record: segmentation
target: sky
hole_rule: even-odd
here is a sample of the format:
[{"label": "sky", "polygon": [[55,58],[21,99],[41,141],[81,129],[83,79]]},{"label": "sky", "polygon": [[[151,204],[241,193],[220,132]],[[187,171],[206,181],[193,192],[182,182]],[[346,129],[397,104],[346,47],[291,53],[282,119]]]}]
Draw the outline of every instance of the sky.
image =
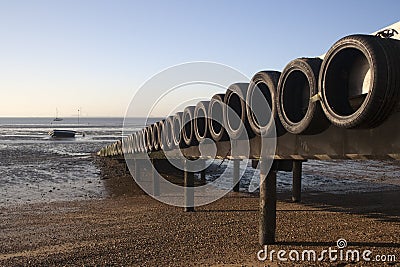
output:
[{"label": "sky", "polygon": [[[238,70],[250,78],[260,70],[282,70],[288,62],[298,57],[317,56],[325,53],[335,41],[347,35],[357,33],[370,33],[399,21],[400,1],[271,1],[246,1],[224,0],[186,1],[180,0],[150,1],[100,1],[60,1],[39,1],[0,0],[0,117],[31,117],[54,116],[57,108],[60,117],[76,116],[79,108],[82,116],[95,117],[123,117],[134,94],[152,76],[171,66],[191,61],[209,61],[227,65]],[[158,116],[163,116],[167,109],[160,109]]]}]

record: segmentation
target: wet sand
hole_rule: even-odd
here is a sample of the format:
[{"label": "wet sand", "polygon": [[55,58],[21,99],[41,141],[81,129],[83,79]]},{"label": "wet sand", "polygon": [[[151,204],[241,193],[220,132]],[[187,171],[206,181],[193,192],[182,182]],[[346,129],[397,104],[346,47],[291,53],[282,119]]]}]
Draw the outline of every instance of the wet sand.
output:
[{"label": "wet sand", "polygon": [[[195,213],[184,213],[181,208],[172,207],[158,202],[147,196],[134,184],[132,179],[116,161],[106,160],[97,163],[102,165],[102,178],[109,196],[105,199],[31,204],[10,206],[0,208],[0,266],[16,266],[20,265],[39,266],[114,265],[123,266],[277,266],[277,260],[260,262],[255,255],[262,248],[258,243],[258,196],[241,193],[231,193],[222,199],[209,205],[197,208]],[[400,264],[400,190],[391,191],[338,195],[326,193],[304,193],[302,203],[291,203],[289,193],[278,193],[277,216],[277,244],[269,246],[268,250],[296,250],[312,249],[318,252],[329,247],[336,248],[336,240],[343,238],[347,240],[349,249],[371,250],[374,254],[396,255],[396,262],[385,263],[394,267]],[[289,262],[288,265],[343,266],[349,265],[366,266],[366,262],[351,263],[343,261],[330,262],[326,260],[322,262]],[[383,266],[374,261],[370,266]]]}]

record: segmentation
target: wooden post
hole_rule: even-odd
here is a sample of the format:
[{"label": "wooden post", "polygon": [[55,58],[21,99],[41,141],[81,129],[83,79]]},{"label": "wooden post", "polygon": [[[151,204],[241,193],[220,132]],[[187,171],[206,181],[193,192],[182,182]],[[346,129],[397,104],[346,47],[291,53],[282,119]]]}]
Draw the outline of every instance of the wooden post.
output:
[{"label": "wooden post", "polygon": [[153,166],[152,170],[153,186],[153,196],[159,196],[160,194],[160,183],[159,174],[156,169],[155,164],[155,160],[152,159],[151,162]]},{"label": "wooden post", "polygon": [[201,160],[202,167],[201,168],[200,175],[200,179],[203,184],[207,183],[206,182],[206,160]]},{"label": "wooden post", "polygon": [[138,159],[134,159],[134,177],[136,181],[140,181],[141,177],[140,176],[140,161]]},{"label": "wooden post", "polygon": [[271,169],[267,174],[266,166],[266,162],[262,159],[260,162],[260,210],[259,233],[259,243],[262,245],[272,244],[275,243],[276,217],[276,176],[277,172],[275,168]]},{"label": "wooden post", "polygon": [[124,162],[125,168],[125,173],[129,173],[128,161],[129,160],[125,159],[125,164]]},{"label": "wooden post", "polygon": [[255,159],[253,159],[252,162],[252,168],[257,169],[257,168],[259,161]]},{"label": "wooden post", "polygon": [[184,211],[187,212],[193,212],[194,210],[194,173],[187,170],[187,160],[184,160],[184,195],[185,207]]},{"label": "wooden post", "polygon": [[302,161],[293,161],[293,170],[292,189],[292,201],[295,202],[300,202],[301,200],[301,189],[302,169]]},{"label": "wooden post", "polygon": [[233,159],[233,185],[234,183],[233,191],[235,192],[239,192],[240,188],[240,159]]}]

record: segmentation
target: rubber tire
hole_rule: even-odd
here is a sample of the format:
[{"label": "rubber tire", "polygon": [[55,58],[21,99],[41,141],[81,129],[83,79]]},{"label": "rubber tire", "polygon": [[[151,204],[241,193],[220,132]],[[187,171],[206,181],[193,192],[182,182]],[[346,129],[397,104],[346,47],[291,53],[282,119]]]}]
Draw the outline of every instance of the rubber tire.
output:
[{"label": "rubber tire", "polygon": [[[223,110],[224,126],[230,139],[249,139],[255,136],[255,135],[251,128],[246,114],[247,112],[247,106],[246,99],[247,91],[250,83],[235,83],[230,85],[225,94],[224,101],[225,106]],[[235,111],[235,108],[240,108],[240,120],[244,127],[239,127],[235,129],[233,128],[229,119],[228,110],[229,108]],[[230,102],[232,95],[237,95],[239,98],[239,107],[235,107]]]},{"label": "rubber tire", "polygon": [[126,136],[128,137],[124,137],[122,140],[122,151],[124,155],[128,154],[130,150],[130,136]]},{"label": "rubber tire", "polygon": [[145,129],[144,127],[143,137],[144,135],[144,148],[145,152],[151,152],[153,150],[153,146],[152,135],[154,125],[153,124],[149,126],[148,125]]},{"label": "rubber tire", "polygon": [[[195,136],[194,129],[194,114],[195,106],[189,106],[184,109],[182,117],[182,132],[183,140],[186,146],[191,147],[189,146],[194,146],[198,145],[198,142]],[[189,135],[188,135],[186,130],[187,124],[190,124],[190,131]]]},{"label": "rubber tire", "polygon": [[[197,140],[199,143],[203,141],[207,138],[210,138],[211,136],[209,132],[208,125],[208,110],[210,101],[201,101],[197,103],[197,104],[194,111],[194,119],[195,117],[194,124],[194,130],[195,136]],[[199,129],[199,127],[203,128],[204,130],[202,134],[200,134]],[[201,110],[204,114],[203,116],[199,116],[199,114],[198,114]]]},{"label": "rubber tire", "polygon": [[134,151],[135,153],[139,153],[141,152],[139,135],[139,131],[137,131],[134,133],[135,139],[134,138],[135,142]]},{"label": "rubber tire", "polygon": [[143,128],[141,132],[140,130],[140,147],[141,151],[139,152],[144,153],[148,152],[147,151],[147,147],[145,141],[147,137],[145,137],[147,134],[146,130],[144,129]]},{"label": "rubber tire", "polygon": [[[323,103],[322,107],[327,117],[336,127],[368,129],[376,127],[383,123],[396,109],[399,103],[400,91],[400,41],[392,39],[383,39],[377,36],[363,35],[350,35],[339,40],[330,48],[325,57],[321,67],[319,85]],[[333,60],[346,49],[355,49],[362,53],[368,61],[372,79],[369,90],[360,107],[352,113],[348,114],[341,114],[335,110],[336,101],[332,100],[329,96],[331,90],[338,91],[338,87],[331,84],[329,76],[332,71]],[[333,78],[337,80],[338,76]]]},{"label": "rubber tire", "polygon": [[[184,143],[182,135],[182,118],[183,112],[177,112],[173,117],[173,138],[172,136],[173,144],[173,148],[177,148],[185,146],[184,145]],[[179,125],[179,129],[175,129],[178,128],[175,126]],[[176,135],[179,134],[179,136]]]},{"label": "rubber tire", "polygon": [[162,150],[171,150],[173,147],[173,139],[172,141],[173,135],[173,116],[170,116],[166,118],[164,124],[164,130],[162,133],[161,139],[162,143]]},{"label": "rubber tire", "polygon": [[[260,71],[253,76],[250,83],[248,88],[246,97],[247,109],[247,118],[249,122],[251,128],[254,133],[259,136],[266,137],[275,137],[283,135],[286,131],[280,122],[279,117],[277,111],[277,90],[279,78],[281,73],[277,71]],[[254,112],[254,107],[252,104],[252,99],[254,92],[257,88],[263,94],[264,98],[268,103],[271,115],[267,123],[263,126],[256,122],[256,115]],[[260,82],[266,86],[267,94],[265,97],[263,90],[266,88],[259,86]],[[267,114],[260,114],[257,116],[267,116]]]},{"label": "rubber tire", "polygon": [[[208,125],[209,131],[212,139],[217,142],[220,141],[225,141],[229,140],[229,137],[225,129],[223,121],[224,100],[225,94],[215,94],[211,99],[209,104],[208,113],[209,118]],[[215,115],[213,111],[213,109],[214,105],[219,105],[221,109],[221,119],[215,119]],[[220,131],[217,131],[214,126],[214,122],[220,124]]]},{"label": "rubber tire", "polygon": [[[327,129],[330,124],[323,112],[319,101],[312,101],[310,98],[318,93],[318,77],[320,68],[322,61],[320,58],[298,58],[288,63],[282,72],[278,83],[277,98],[277,112],[282,126],[289,132],[293,134],[312,135],[320,133]],[[296,79],[300,73],[301,78],[306,80],[302,82],[308,83],[308,105],[305,114],[300,114],[301,110],[289,110],[289,108],[293,108],[293,105],[285,105],[288,97],[298,97],[289,91],[285,92],[285,90],[290,90],[292,91],[299,88],[286,88],[294,82],[289,79]],[[299,81],[294,81],[297,86]]]},{"label": "rubber tire", "polygon": [[156,122],[152,125],[152,146],[153,150],[151,151],[156,151],[160,150],[160,144],[159,135],[161,130],[161,126],[160,121]]},{"label": "rubber tire", "polygon": [[160,150],[164,151],[166,147],[164,137],[165,137],[166,125],[166,120],[164,119],[157,122],[159,126],[157,134],[158,150]]},{"label": "rubber tire", "polygon": [[137,153],[137,132],[134,132],[132,135],[132,152],[133,154]]},{"label": "rubber tire", "polygon": [[138,136],[138,132],[134,132],[133,137],[134,135],[133,141],[134,139],[133,148],[133,152],[136,153],[134,154],[139,153]]}]

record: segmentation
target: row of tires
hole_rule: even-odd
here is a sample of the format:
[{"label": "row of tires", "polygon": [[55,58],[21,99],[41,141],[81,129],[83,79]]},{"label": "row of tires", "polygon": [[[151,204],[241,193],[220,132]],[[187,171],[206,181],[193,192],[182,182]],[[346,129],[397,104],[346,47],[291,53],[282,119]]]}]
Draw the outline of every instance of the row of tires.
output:
[{"label": "row of tires", "polygon": [[[256,135],[267,137],[281,136],[287,132],[294,134],[311,135],[320,133],[327,129],[331,124],[343,128],[367,129],[376,127],[385,121],[388,116],[398,110],[400,94],[400,40],[368,35],[352,35],[343,38],[336,42],[325,55],[323,60],[319,58],[299,58],[288,63],[282,72],[274,71],[261,71],[255,74],[249,83],[236,83],[231,85],[224,94],[216,94],[208,101],[201,101],[195,106],[186,107],[183,111],[151,125],[123,139],[123,141],[112,145],[118,153],[138,153],[187,147],[197,145],[208,137],[217,142],[232,139],[252,138]],[[99,154],[109,154],[110,147],[105,147]]]}]

